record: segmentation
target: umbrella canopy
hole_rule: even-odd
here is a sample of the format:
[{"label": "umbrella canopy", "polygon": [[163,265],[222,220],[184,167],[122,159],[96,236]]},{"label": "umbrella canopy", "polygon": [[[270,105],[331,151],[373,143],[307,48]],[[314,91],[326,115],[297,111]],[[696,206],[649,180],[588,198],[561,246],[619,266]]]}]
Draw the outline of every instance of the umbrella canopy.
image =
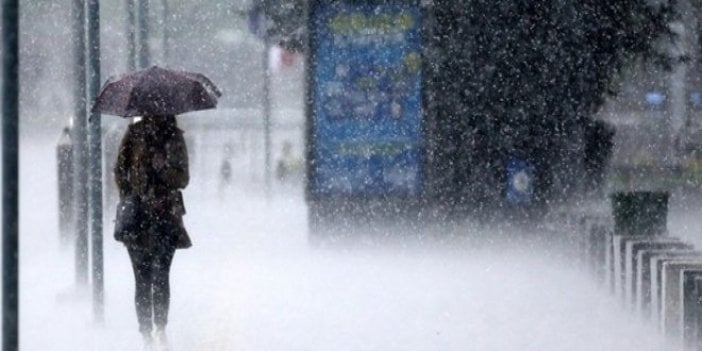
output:
[{"label": "umbrella canopy", "polygon": [[148,115],[175,115],[193,111],[215,108],[221,93],[211,80],[199,73],[172,70],[154,66],[146,69],[111,78],[107,80],[97,97],[91,111],[114,115],[128,117]]}]

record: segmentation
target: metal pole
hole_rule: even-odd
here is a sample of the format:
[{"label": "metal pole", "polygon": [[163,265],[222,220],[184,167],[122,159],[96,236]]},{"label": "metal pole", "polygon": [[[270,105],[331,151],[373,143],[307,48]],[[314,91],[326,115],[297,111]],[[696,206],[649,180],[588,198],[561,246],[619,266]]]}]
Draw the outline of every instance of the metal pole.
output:
[{"label": "metal pole", "polygon": [[[93,305],[94,317],[97,322],[102,322],[104,316],[103,241],[102,174],[102,147],[101,114],[90,111],[89,139],[90,163],[89,169],[90,175],[89,183],[90,187],[90,213],[92,248],[92,267]],[[88,101],[93,102],[99,93],[100,85],[100,33],[99,0],[89,0],[87,4],[88,8],[88,23],[87,27],[88,43],[89,78],[88,83]]]},{"label": "metal pole", "polygon": [[127,61],[127,67],[129,71],[135,71],[137,66],[136,57],[136,24],[136,5],[135,0],[126,0],[127,20],[127,52],[128,56]]},{"label": "metal pole", "polygon": [[75,257],[76,281],[77,285],[86,285],[88,281],[88,245],[88,192],[87,185],[88,175],[86,166],[87,162],[87,112],[85,58],[85,4],[83,0],[73,0],[74,28],[73,32],[75,65],[74,63],[75,87],[74,96],[75,102],[74,147],[75,186],[76,242]]},{"label": "metal pole", "polygon": [[3,5],[3,91],[2,154],[3,162],[2,166],[3,196],[3,238],[2,242],[3,282],[3,351],[15,351],[19,349],[19,251],[19,226],[18,222],[19,208],[18,174],[19,148],[19,76],[18,72],[19,64],[18,39],[19,33],[19,0],[4,0]]},{"label": "metal pole", "polygon": [[150,30],[149,25],[149,4],[148,0],[139,0],[138,17],[139,28],[138,31],[138,53],[139,57],[138,60],[139,68],[146,68],[149,64],[151,60],[150,56],[149,41]]},{"label": "metal pole", "polygon": [[168,66],[170,53],[170,25],[171,21],[169,19],[170,15],[170,11],[169,4],[168,0],[162,0],[163,14],[162,24],[163,28],[163,44],[162,42],[163,50],[163,59],[162,61],[165,66]]},{"label": "metal pole", "polygon": [[[264,153],[265,151],[264,170],[265,194],[267,198],[270,198],[271,188],[271,102],[270,85],[271,75],[269,59],[269,55],[271,47],[271,42],[268,25],[268,19],[263,15],[264,44],[263,55],[263,89],[262,93],[263,97],[262,106],[263,112],[264,134]],[[264,13],[268,13],[266,10]]]}]

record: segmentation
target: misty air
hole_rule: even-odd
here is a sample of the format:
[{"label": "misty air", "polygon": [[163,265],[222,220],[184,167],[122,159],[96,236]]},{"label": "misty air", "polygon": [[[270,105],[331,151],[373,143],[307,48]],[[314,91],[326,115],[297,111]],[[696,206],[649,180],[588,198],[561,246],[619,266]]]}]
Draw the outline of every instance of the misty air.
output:
[{"label": "misty air", "polygon": [[619,351],[702,350],[702,162],[702,3],[696,0],[406,0],[278,0],[186,1],[176,0],[62,1],[6,0],[2,6],[2,267],[2,351],[382,350],[564,350]]}]

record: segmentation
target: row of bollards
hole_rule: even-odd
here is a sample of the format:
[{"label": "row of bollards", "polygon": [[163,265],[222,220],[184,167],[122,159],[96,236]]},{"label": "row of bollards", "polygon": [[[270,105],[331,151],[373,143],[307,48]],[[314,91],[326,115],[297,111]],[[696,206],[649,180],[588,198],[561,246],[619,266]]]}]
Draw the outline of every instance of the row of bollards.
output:
[{"label": "row of bollards", "polygon": [[584,255],[590,269],[599,280],[627,309],[653,324],[676,345],[680,344],[684,350],[702,350],[702,251],[698,251],[690,244],[669,235],[667,228],[667,218],[669,194],[665,192],[642,192],[615,193],[611,197],[613,216],[582,216],[579,222],[585,235]]}]

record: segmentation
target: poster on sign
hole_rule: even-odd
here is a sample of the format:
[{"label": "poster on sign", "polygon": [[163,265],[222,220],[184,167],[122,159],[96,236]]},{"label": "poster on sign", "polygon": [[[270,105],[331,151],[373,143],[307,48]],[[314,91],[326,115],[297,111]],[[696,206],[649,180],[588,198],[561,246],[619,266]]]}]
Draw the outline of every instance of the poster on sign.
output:
[{"label": "poster on sign", "polygon": [[311,6],[310,17],[309,119],[311,128],[308,138],[310,149],[310,190],[316,194],[342,194],[363,196],[377,194],[418,194],[421,190],[421,108],[422,104],[421,11],[418,3],[385,1],[374,4],[370,2],[327,2],[317,1]]}]

